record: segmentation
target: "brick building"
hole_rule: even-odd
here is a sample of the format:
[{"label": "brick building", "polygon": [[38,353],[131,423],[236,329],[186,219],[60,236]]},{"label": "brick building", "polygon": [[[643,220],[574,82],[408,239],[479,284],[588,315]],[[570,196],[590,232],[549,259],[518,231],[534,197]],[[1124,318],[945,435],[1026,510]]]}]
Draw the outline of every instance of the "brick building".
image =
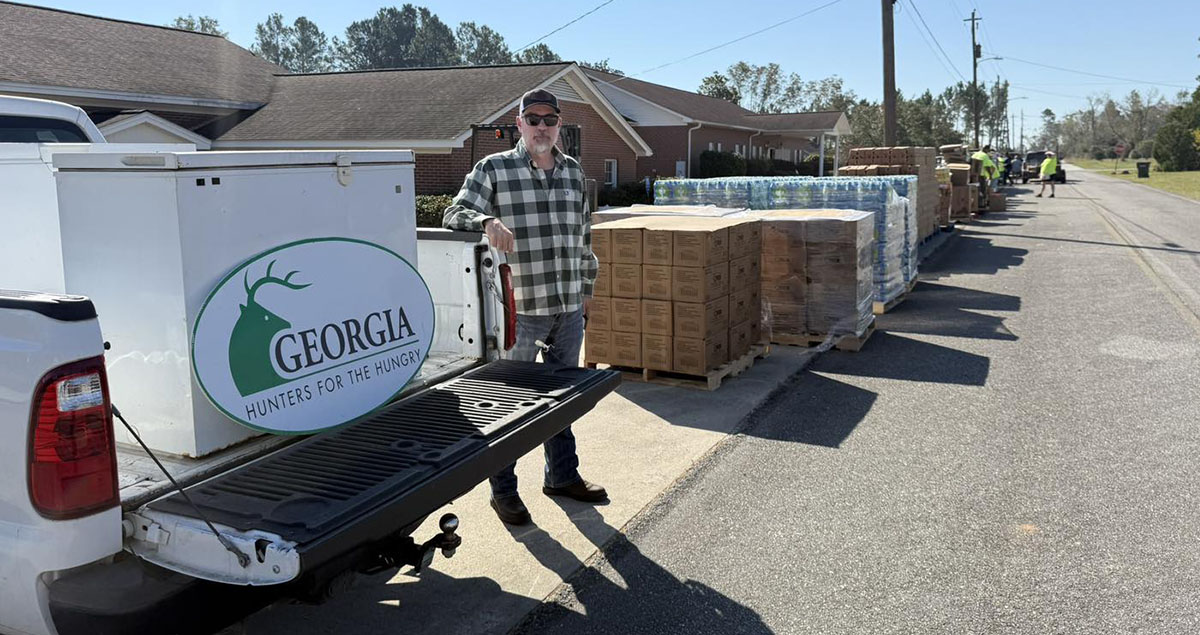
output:
[{"label": "brick building", "polygon": [[575,63],[386,70],[293,75],[219,36],[0,1],[0,93],[52,99],[83,107],[110,141],[190,143],[202,150],[247,149],[412,149],[416,154],[417,193],[456,192],[474,160],[514,145],[516,106],[524,91],[542,87],[559,97],[564,119],[563,149],[581,160],[587,177],[612,184],[634,180],[637,157],[650,155],[651,150]]},{"label": "brick building", "polygon": [[832,140],[835,159],[840,136],[849,134],[850,126],[845,114],[839,111],[802,113],[758,114],[725,100],[591,69],[584,69],[597,87],[632,124],[635,130],[653,148],[653,155],[638,158],[636,178],[663,176],[694,176],[700,153],[706,150],[734,152],[749,158],[770,158],[798,162],[813,154],[824,157],[827,146]]}]

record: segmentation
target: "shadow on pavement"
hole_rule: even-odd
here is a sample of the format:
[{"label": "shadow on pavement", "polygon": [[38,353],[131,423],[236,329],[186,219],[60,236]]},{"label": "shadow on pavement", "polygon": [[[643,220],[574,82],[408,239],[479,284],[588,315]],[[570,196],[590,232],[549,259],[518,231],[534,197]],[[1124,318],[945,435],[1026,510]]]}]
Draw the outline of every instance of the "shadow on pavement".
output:
[{"label": "shadow on pavement", "polygon": [[881,330],[896,333],[908,333],[997,340],[1014,340],[1019,339],[1004,326],[1004,318],[976,312],[981,311],[1020,311],[1022,301],[1018,296],[980,291],[962,287],[919,281],[905,302],[886,314],[877,318],[877,324]]},{"label": "shadow on pavement", "polygon": [[963,235],[994,236],[1001,236],[1035,240],[1104,246],[1123,248],[1129,248],[1141,250],[1150,250],[1181,254],[1200,255],[1200,251],[1179,248],[1175,243],[1164,243],[1165,246],[1135,245],[1124,243],[1087,240],[1018,234],[993,232],[979,232],[968,229],[962,229]]},{"label": "shadow on pavement", "polygon": [[801,405],[788,417],[776,412],[766,421],[757,422],[742,432],[747,436],[833,448],[838,448],[867,416],[879,396],[875,393],[837,380],[819,373],[826,372],[843,372],[839,368],[846,366],[852,367],[862,365],[863,356],[880,334],[876,333],[863,351],[858,353],[831,353],[819,359],[816,365],[803,373],[789,384],[787,389]]},{"label": "shadow on pavement", "polygon": [[560,595],[538,606],[511,633],[536,633],[593,634],[730,633],[765,635],[771,632],[757,612],[697,581],[680,579],[646,556],[623,533],[608,525],[592,506],[568,500],[555,499],[578,529],[602,551],[605,560],[592,566],[585,565],[551,536],[539,528],[512,528],[513,536],[545,567],[565,577],[573,571]]},{"label": "shadow on pavement", "polygon": [[954,274],[994,274],[1001,270],[1015,267],[1021,265],[1029,251],[1025,249],[999,246],[995,245],[992,240],[982,237],[987,235],[964,228],[961,235],[954,242],[928,269],[922,271],[922,278],[939,278]]},{"label": "shadow on pavement", "polygon": [[813,366],[812,370],[852,376],[871,377],[921,382],[981,386],[985,384],[990,368],[990,361],[987,357],[878,330],[866,347],[856,355],[825,355]]}]

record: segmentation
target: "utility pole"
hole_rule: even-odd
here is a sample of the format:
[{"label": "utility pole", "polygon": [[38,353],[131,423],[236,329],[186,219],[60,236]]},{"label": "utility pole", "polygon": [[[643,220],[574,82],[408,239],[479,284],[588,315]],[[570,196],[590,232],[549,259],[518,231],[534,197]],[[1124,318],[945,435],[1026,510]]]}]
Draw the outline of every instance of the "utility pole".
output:
[{"label": "utility pole", "polygon": [[1023,131],[1024,120],[1025,118],[1022,107],[1020,117],[1021,117],[1020,134],[1020,151],[1023,155],[1025,152],[1025,139]]},{"label": "utility pole", "polygon": [[884,108],[884,145],[889,146],[897,146],[897,121],[894,53],[894,33],[893,24],[894,10],[893,6],[896,0],[882,0],[882,29],[884,94],[883,98]]},{"label": "utility pole", "polygon": [[972,48],[972,66],[973,70],[972,91],[972,104],[974,123],[974,144],[976,148],[980,148],[980,121],[978,91],[978,79],[977,75],[978,67],[978,61],[981,56],[980,47],[976,41],[977,22],[981,19],[976,17],[976,10],[973,10],[970,19],[962,20],[971,22]]}]

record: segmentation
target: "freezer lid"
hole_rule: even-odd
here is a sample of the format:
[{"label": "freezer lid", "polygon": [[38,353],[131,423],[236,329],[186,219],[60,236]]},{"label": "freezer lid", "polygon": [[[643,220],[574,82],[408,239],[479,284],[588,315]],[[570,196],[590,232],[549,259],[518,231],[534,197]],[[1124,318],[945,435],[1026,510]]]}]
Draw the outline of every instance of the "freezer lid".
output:
[{"label": "freezer lid", "polygon": [[365,165],[380,164],[389,165],[414,163],[413,152],[408,150],[344,150],[300,151],[285,150],[281,151],[249,151],[159,152],[118,151],[81,154],[59,154],[54,156],[53,163],[56,168],[63,170],[206,170],[245,168],[324,166],[333,167],[348,162],[352,165]]}]

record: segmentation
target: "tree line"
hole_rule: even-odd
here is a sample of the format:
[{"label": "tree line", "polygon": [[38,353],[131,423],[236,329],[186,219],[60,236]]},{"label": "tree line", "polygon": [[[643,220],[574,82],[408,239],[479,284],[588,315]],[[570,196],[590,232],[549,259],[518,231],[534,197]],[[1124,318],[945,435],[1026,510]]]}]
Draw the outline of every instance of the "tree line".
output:
[{"label": "tree line", "polygon": [[[846,147],[884,146],[882,103],[858,97],[854,91],[845,88],[842,78],[835,75],[821,79],[805,81],[795,73],[786,73],[776,62],[760,66],[739,61],[724,72],[716,71],[704,79],[698,89],[698,93],[725,99],[753,111],[763,113],[804,112],[838,110],[846,112],[853,133],[844,139]],[[973,108],[977,99],[979,108],[981,142],[1000,147],[1008,144],[1010,137],[1017,136],[1010,128],[1007,108],[1009,84],[998,79],[992,86],[982,85],[975,92],[970,84],[959,82],[936,94],[929,90],[913,98],[897,93],[897,141],[900,145],[935,146],[962,142],[973,137]]]},{"label": "tree line", "polygon": [[[351,23],[342,36],[329,37],[313,22],[302,15],[289,22],[281,13],[273,13],[255,27],[255,43],[249,48],[253,53],[292,72],[301,73],[373,69],[488,65],[518,63],[558,62],[563,60],[548,45],[539,42],[513,51],[502,35],[488,26],[471,21],[459,23],[453,30],[428,8],[407,3],[399,7],[381,7],[374,16]],[[228,37],[214,17],[188,15],[177,18],[170,26]],[[586,66],[622,74],[605,60],[580,63]]]}]

